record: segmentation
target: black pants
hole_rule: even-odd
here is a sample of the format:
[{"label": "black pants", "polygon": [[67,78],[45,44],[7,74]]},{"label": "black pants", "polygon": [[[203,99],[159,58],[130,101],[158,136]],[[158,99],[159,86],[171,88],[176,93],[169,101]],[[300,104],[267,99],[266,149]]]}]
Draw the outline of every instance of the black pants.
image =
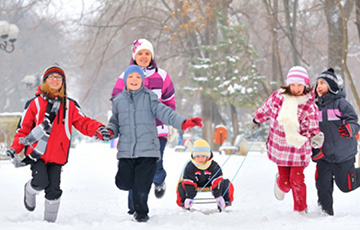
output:
[{"label": "black pants", "polygon": [[157,158],[141,158],[129,159],[123,158],[119,160],[118,171],[115,178],[115,182],[117,187],[122,190],[133,190],[133,205],[135,212],[139,215],[146,215],[149,211],[147,203],[148,199],[148,195],[150,191],[152,183],[156,170]]},{"label": "black pants", "polygon": [[339,189],[343,192],[349,192],[354,190],[360,186],[360,168],[354,168],[355,158],[354,158],[345,162],[337,163],[331,163],[324,161],[319,161],[317,164],[316,186],[318,195],[318,203],[327,214],[332,215],[334,214],[333,207],[333,199],[334,181]]},{"label": "black pants", "polygon": [[61,191],[60,186],[61,178],[60,180],[62,166],[58,164],[52,163],[44,164],[46,163],[42,160],[40,159],[35,162],[31,163],[32,176],[31,185],[35,190],[41,191],[45,189],[45,198],[49,200],[51,200],[58,199],[62,194],[62,189]]}]

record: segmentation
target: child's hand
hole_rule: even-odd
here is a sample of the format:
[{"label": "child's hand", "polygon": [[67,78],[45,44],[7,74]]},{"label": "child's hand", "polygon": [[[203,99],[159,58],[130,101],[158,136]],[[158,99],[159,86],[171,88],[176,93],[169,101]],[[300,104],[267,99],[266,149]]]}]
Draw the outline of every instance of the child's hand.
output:
[{"label": "child's hand", "polygon": [[182,130],[185,130],[191,128],[195,126],[203,127],[202,120],[202,119],[198,117],[193,117],[195,118],[191,118],[184,121],[182,125]]},{"label": "child's hand", "polygon": [[254,119],[252,121],[251,127],[250,125],[251,131],[253,131],[253,132],[260,128],[261,124]]},{"label": "child's hand", "polygon": [[187,198],[186,198],[184,202],[184,208],[186,209],[190,209],[192,207],[193,203],[193,199]]},{"label": "child's hand", "polygon": [[317,134],[310,138],[311,146],[314,148],[318,148],[322,147],[324,140],[324,134],[321,132]]},{"label": "child's hand", "polygon": [[221,196],[220,196],[216,198],[215,197],[217,205],[220,212],[224,210],[226,206],[224,198]]},{"label": "child's hand", "polygon": [[321,148],[319,149],[314,149],[313,147],[312,151],[312,155],[311,157],[313,162],[317,162],[321,159],[325,157],[323,152]]},{"label": "child's hand", "polygon": [[100,126],[96,131],[95,136],[96,134],[96,136],[99,140],[108,141],[113,138],[113,132],[109,129],[105,128],[104,126]]},{"label": "child's hand", "polygon": [[341,136],[345,138],[349,138],[352,137],[352,132],[350,124],[346,124],[346,125],[339,127],[338,131],[340,135]]}]

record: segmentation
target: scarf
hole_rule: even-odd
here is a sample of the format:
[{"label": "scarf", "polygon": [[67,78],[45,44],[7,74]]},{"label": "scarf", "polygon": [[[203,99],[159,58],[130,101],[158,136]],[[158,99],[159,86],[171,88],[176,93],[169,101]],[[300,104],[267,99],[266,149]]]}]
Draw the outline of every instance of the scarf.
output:
[{"label": "scarf", "polygon": [[38,141],[38,142],[32,153],[29,156],[31,159],[36,160],[38,159],[45,153],[49,136],[51,131],[52,125],[56,115],[59,110],[61,102],[58,100],[50,98],[45,98],[48,102],[45,114],[45,117],[43,122],[32,129],[30,133],[25,137],[19,139],[20,143],[25,144],[23,145],[28,146]]}]

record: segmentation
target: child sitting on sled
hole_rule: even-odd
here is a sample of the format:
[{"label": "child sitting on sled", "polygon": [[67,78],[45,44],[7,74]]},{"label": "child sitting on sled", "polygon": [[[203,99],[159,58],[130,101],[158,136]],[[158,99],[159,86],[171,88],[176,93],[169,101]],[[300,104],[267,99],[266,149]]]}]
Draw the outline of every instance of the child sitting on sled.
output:
[{"label": "child sitting on sled", "polygon": [[201,139],[195,141],[193,147],[191,155],[192,159],[187,163],[181,175],[177,188],[177,203],[181,208],[189,209],[193,206],[193,201],[197,193],[197,191],[201,189],[206,190],[210,189],[216,201],[219,211],[224,210],[226,206],[231,206],[231,202],[233,201],[233,195],[234,189],[232,183],[227,179],[223,179],[222,171],[219,165],[212,159],[213,155],[209,145],[205,140]]}]

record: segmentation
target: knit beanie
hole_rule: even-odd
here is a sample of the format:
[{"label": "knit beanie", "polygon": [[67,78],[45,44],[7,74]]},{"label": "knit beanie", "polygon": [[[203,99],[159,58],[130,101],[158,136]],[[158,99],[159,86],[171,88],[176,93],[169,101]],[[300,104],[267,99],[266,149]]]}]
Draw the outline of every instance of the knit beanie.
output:
[{"label": "knit beanie", "polygon": [[301,84],[307,87],[310,85],[310,79],[306,70],[306,69],[300,66],[293,66],[288,72],[286,80],[286,85],[288,86],[291,84]]},{"label": "knit beanie", "polygon": [[49,76],[49,75],[53,73],[57,73],[62,76],[64,82],[65,82],[66,76],[64,71],[56,62],[55,64],[46,68],[43,75],[43,82],[45,82],[45,81]]},{"label": "knit beanie", "polygon": [[135,57],[138,51],[145,49],[149,50],[151,53],[151,57],[153,61],[155,55],[154,52],[153,46],[148,40],[144,39],[138,39],[134,41],[132,47],[132,57],[134,61],[135,59]]},{"label": "knit beanie", "polygon": [[330,68],[326,71],[321,73],[321,75],[316,80],[321,79],[325,80],[329,88],[329,91],[334,94],[337,94],[339,91],[338,81],[337,77],[334,72],[334,69]]},{"label": "knit beanie", "polygon": [[193,158],[197,156],[205,156],[209,158],[209,160],[212,156],[211,150],[209,145],[208,142],[202,139],[200,139],[194,142],[191,157]]},{"label": "knit beanie", "polygon": [[124,74],[123,81],[124,79],[124,83],[126,86],[126,81],[129,75],[130,74],[135,72],[140,74],[141,77],[143,82],[144,82],[145,77],[142,68],[136,65],[131,65],[127,67]]}]

